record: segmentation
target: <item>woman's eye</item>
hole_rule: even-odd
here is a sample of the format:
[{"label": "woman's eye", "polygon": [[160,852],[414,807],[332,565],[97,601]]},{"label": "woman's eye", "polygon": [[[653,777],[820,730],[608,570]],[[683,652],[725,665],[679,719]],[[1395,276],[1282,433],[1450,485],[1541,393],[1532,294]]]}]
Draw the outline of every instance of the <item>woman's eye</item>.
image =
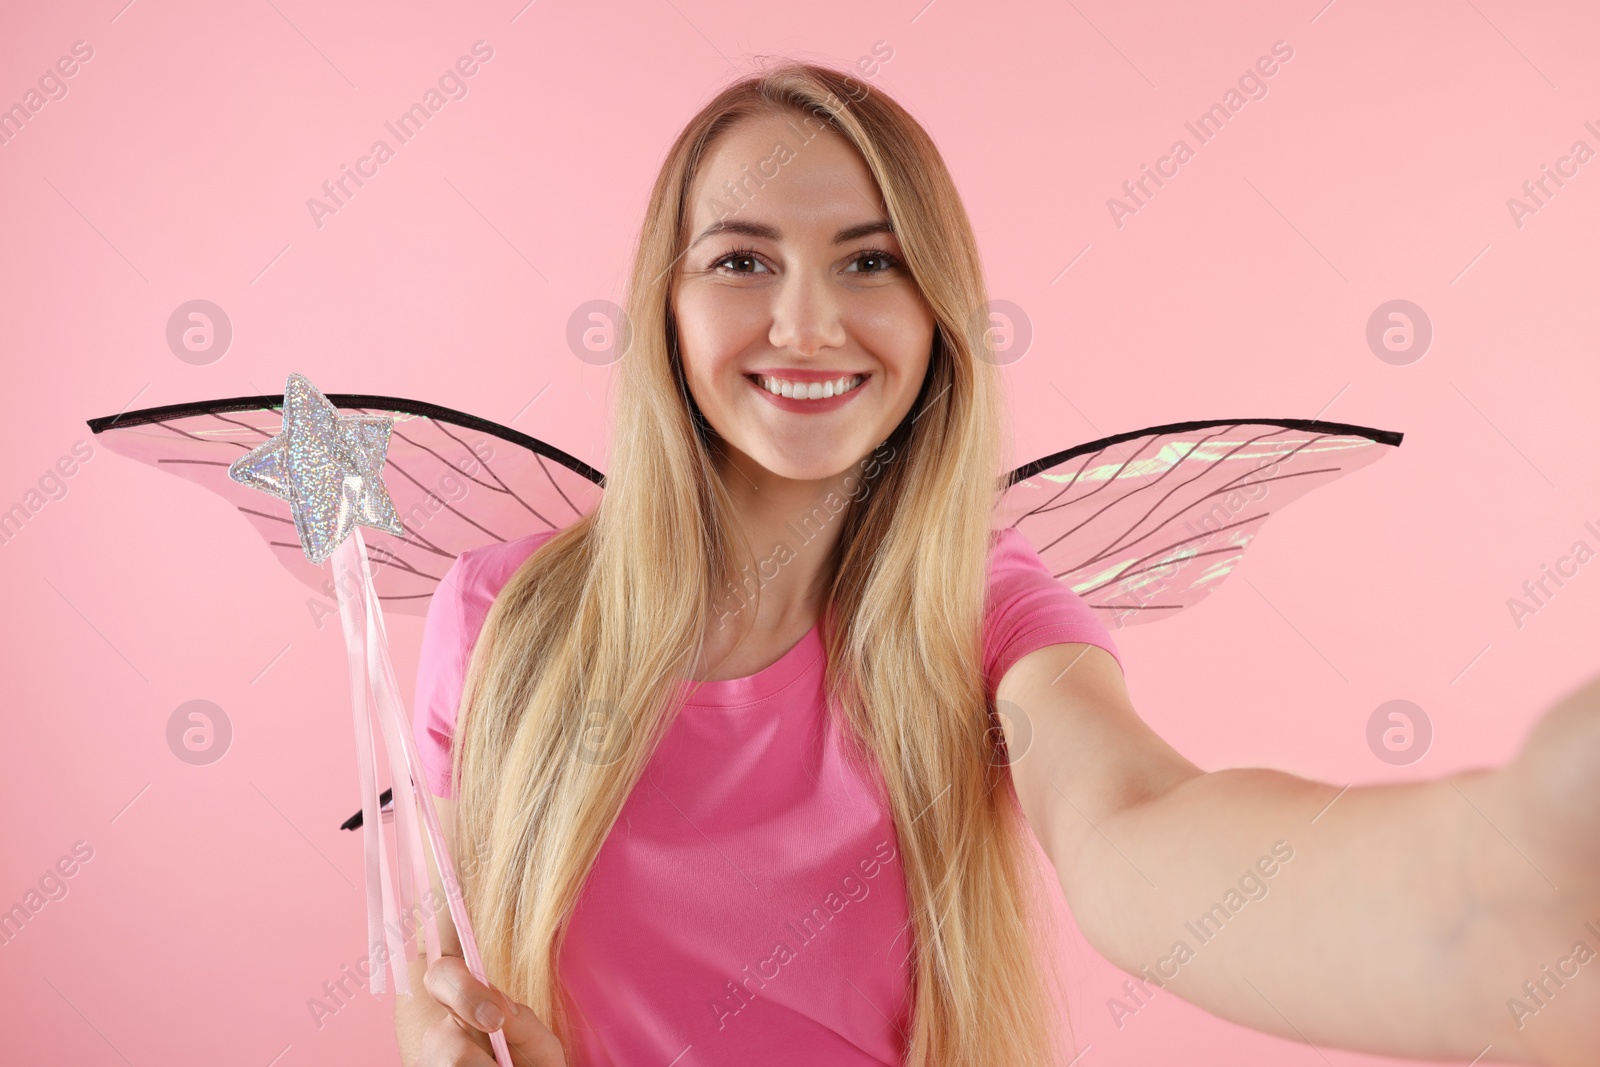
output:
[{"label": "woman's eye", "polygon": [[767,268],[750,252],[736,251],[728,254],[711,264],[713,268],[726,270],[732,273],[756,273],[754,269],[748,270],[740,268],[727,268],[722,265],[730,263],[749,264],[762,270]]},{"label": "woman's eye", "polygon": [[859,269],[857,273],[884,273],[899,266],[899,261],[893,256],[885,252],[873,250],[859,253],[852,263],[858,266],[865,263],[876,264],[876,269]]}]

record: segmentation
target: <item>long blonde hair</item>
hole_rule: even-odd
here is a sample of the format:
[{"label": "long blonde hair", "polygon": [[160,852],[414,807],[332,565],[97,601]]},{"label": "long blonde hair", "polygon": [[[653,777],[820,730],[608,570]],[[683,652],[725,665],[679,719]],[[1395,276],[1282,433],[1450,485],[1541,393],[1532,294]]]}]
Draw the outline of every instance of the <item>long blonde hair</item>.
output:
[{"label": "long blonde hair", "polygon": [[670,148],[651,193],[625,300],[634,333],[616,376],[612,452],[602,502],[531,555],[497,596],[469,665],[453,763],[460,849],[491,857],[463,884],[489,979],[534,1010],[570,1049],[570,1019],[557,968],[566,925],[597,853],[679,706],[717,604],[754,563],[716,464],[718,441],[689,394],[678,352],[670,299],[677,261],[688,240],[691,184],[710,147],[740,119],[779,112],[848,137],[876,178],[907,265],[937,322],[923,389],[907,416],[880,447],[870,491],[850,499],[830,567],[823,624],[829,706],[865,755],[891,807],[906,881],[914,994],[906,1063],[919,1067],[1040,1067],[1056,1061],[1058,977],[1048,958],[1054,930],[1026,826],[997,747],[980,658],[989,538],[1004,451],[1000,386],[987,334],[986,294],[975,237],[951,177],[927,132],[889,97],[823,65],[785,62],[729,85],[692,119]]}]

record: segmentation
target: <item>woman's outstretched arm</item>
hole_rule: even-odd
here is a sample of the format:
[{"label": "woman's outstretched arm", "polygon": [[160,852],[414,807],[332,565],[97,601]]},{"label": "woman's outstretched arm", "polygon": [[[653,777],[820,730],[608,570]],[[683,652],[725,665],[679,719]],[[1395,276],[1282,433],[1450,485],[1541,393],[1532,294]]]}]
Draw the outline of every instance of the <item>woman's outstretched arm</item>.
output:
[{"label": "woman's outstretched arm", "polygon": [[[1013,758],[1011,773],[1024,812],[1059,875],[1064,894],[1087,940],[1134,979],[1120,1002],[1130,1015],[1164,989],[1239,1024],[1313,1044],[1405,1057],[1557,1064],[1594,1064],[1600,1043],[1600,678],[1547,712],[1516,758],[1502,768],[1411,784],[1341,787],[1260,768],[1202,772],[1160,739],[1134,713],[1115,659],[1095,645],[1046,645],[1014,663],[995,694],[1032,729],[1027,749]],[[1002,719],[1012,746],[1023,733]]]}]

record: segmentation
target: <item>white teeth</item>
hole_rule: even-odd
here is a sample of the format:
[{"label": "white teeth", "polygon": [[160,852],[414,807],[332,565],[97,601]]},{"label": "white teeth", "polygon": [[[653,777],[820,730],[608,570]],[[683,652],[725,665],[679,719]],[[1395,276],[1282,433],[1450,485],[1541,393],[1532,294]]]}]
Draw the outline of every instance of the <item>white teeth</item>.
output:
[{"label": "white teeth", "polygon": [[864,380],[862,375],[853,375],[825,382],[793,382],[770,376],[759,376],[760,384],[771,393],[794,399],[818,399],[827,398],[844,393],[858,386]]}]

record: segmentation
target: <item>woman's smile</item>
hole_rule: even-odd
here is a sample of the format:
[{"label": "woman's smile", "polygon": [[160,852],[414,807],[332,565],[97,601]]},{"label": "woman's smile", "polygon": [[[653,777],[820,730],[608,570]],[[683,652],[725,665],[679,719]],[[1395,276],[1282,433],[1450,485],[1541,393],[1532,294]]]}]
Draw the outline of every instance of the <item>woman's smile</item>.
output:
[{"label": "woman's smile", "polygon": [[821,413],[835,410],[850,402],[871,379],[872,375],[859,373],[834,375],[830,372],[786,371],[783,375],[751,374],[744,376],[763,398],[782,410],[799,413]]}]

